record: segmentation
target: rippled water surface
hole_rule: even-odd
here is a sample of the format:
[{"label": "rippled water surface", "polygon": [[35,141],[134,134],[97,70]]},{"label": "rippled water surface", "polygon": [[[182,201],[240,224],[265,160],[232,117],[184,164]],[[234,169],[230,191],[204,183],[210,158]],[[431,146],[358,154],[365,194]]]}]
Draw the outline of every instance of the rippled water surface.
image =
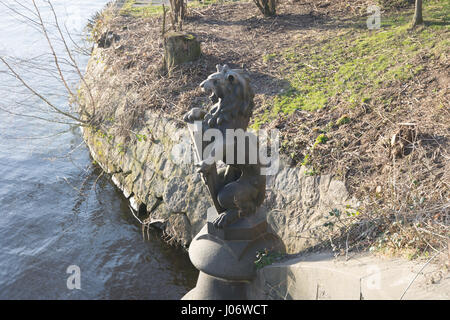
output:
[{"label": "rippled water surface", "polygon": [[[5,72],[6,68],[0,62],[0,159],[0,299],[179,299],[194,285],[197,274],[186,254],[163,243],[155,232],[151,233],[149,241],[143,241],[140,226],[131,214],[127,202],[106,176],[94,166],[77,127],[43,121],[23,115],[44,117],[63,122],[68,120],[55,114],[44,104],[21,86],[18,81]],[[30,85],[64,110],[68,110],[67,94],[54,68],[48,45],[33,20],[38,18],[28,9],[34,9],[31,1],[0,0],[0,56],[5,57]],[[106,1],[83,0],[79,1],[54,0],[53,3],[63,29],[71,32],[75,43],[81,46],[80,31],[90,16],[105,5]],[[49,35],[55,42],[55,50],[64,57],[64,50],[54,27],[51,12],[45,1],[36,1],[49,28]],[[67,285],[67,268],[71,265],[79,266],[81,273],[81,289],[68,290]],[[64,72],[73,87],[79,80],[67,62],[67,56],[60,60]],[[83,71],[87,60],[87,56],[75,55]],[[68,40],[69,45],[74,48],[75,44]]]}]

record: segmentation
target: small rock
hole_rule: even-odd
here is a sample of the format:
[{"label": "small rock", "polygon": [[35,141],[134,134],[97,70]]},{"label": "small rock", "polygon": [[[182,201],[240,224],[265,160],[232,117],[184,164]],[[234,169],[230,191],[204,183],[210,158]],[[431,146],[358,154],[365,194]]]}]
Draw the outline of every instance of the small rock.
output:
[{"label": "small rock", "polygon": [[109,48],[113,42],[117,42],[120,38],[120,36],[116,34],[111,31],[107,31],[103,33],[98,40],[97,43],[100,48]]}]

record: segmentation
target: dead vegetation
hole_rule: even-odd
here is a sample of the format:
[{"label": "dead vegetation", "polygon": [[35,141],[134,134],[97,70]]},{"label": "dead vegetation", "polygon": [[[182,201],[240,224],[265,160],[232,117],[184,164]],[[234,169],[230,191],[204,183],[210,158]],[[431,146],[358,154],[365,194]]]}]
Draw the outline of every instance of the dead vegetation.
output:
[{"label": "dead vegetation", "polygon": [[[412,258],[448,249],[450,204],[448,189],[450,180],[449,123],[450,115],[448,95],[449,77],[449,63],[447,55],[438,60],[429,56],[418,57],[416,62],[424,67],[414,77],[389,83],[376,89],[371,98],[351,106],[337,96],[327,102],[324,108],[314,111],[296,110],[288,115],[281,113],[262,127],[281,129],[283,140],[282,152],[289,156],[293,166],[305,165],[311,168],[311,175],[330,173],[345,181],[350,192],[361,200],[357,222],[341,223],[346,232],[344,237],[330,242],[336,250],[363,247],[385,252],[406,253]],[[278,15],[273,18],[262,18],[253,2],[218,5],[187,11],[183,29],[196,35],[202,43],[202,58],[195,62],[181,66],[168,75],[163,71],[162,16],[139,18],[107,12],[99,19],[95,28],[113,34],[118,41],[112,41],[102,53],[106,64],[121,81],[119,85],[139,98],[130,100],[129,111],[123,119],[116,119],[115,124],[127,129],[140,125],[144,111],[151,109],[171,117],[177,118],[192,107],[207,103],[207,99],[196,86],[210,74],[218,63],[245,67],[251,75],[256,94],[256,118],[272,105],[275,97],[288,88],[285,64],[281,59],[270,59],[270,54],[283,52],[296,44],[300,51],[303,45],[319,45],[348,30],[358,30],[362,17],[366,16],[367,1],[305,1],[283,2],[276,7]],[[105,108],[101,121],[112,117],[111,111]],[[326,143],[316,143],[320,135],[326,138]]]}]

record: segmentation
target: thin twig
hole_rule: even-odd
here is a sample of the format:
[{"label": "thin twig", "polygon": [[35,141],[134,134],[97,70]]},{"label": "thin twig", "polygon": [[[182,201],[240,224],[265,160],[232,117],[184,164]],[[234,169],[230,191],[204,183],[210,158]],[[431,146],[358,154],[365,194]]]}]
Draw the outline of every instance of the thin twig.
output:
[{"label": "thin twig", "polygon": [[[95,101],[92,94],[91,90],[80,70],[76,61],[67,45],[67,43],[63,34],[60,27],[56,13],[52,4],[50,0],[47,1],[50,7],[54,17],[56,27],[60,35],[62,41],[64,45],[66,51],[69,57],[73,64],[72,66],[74,67],[80,79],[83,83],[87,90],[91,101],[92,107],[93,115],[95,115]],[[90,119],[91,115],[85,110],[84,111],[85,108],[80,105],[82,112],[86,113],[86,114]]]},{"label": "thin twig", "polygon": [[432,260],[440,253],[442,252],[440,251],[439,251],[428,260],[422,267],[409,284],[405,290],[400,298],[400,300],[402,300],[404,296],[411,286],[418,276]]},{"label": "thin twig", "polygon": [[32,0],[34,6],[38,17],[40,22],[39,24],[40,24],[42,31],[49,45],[51,51],[54,58],[54,62],[55,64],[61,79],[66,89],[71,96],[74,96],[63,75],[59,63],[58,57],[55,51],[52,43],[49,37],[39,9],[36,4],[34,0]]},{"label": "thin twig", "polygon": [[70,118],[75,121],[83,123],[87,123],[87,121],[85,120],[80,119],[68,113],[61,110],[50,102],[50,101],[40,94],[29,85],[28,84],[6,61],[3,57],[0,57],[0,60],[19,81],[31,92],[36,96],[46,103],[49,106],[58,113],[59,113]]}]

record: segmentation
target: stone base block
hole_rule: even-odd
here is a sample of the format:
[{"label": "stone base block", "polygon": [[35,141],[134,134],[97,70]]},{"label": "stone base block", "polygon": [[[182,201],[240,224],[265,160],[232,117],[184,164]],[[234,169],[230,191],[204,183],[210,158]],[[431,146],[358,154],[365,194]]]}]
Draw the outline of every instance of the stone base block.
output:
[{"label": "stone base block", "polygon": [[196,287],[187,293],[182,299],[183,300],[247,300],[247,288],[248,282],[244,281],[228,281],[210,276],[200,271]]}]

